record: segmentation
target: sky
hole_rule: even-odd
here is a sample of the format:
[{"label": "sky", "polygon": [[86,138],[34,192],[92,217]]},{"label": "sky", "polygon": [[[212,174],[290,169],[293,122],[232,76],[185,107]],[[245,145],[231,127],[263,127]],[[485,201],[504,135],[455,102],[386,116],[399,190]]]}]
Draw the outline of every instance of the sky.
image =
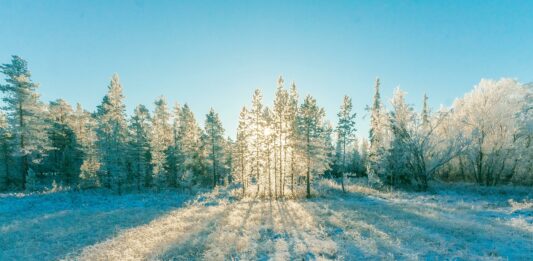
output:
[{"label": "sky", "polygon": [[407,92],[407,101],[417,109],[421,107],[423,94],[428,93],[430,105],[436,110],[440,105],[449,105],[458,97],[471,90],[480,79],[510,77],[524,83],[533,81],[533,1],[275,1],[156,1],[94,0],[90,1],[50,0],[0,0],[0,64],[9,63],[11,55],[18,55],[28,61],[33,80],[39,83],[43,102],[62,98],[73,104],[79,102],[90,112],[101,102],[113,73],[119,73],[126,98],[127,111],[130,115],[137,104],[144,104],[152,108],[154,100],[163,94],[170,103],[189,104],[202,125],[211,106],[220,114],[228,135],[235,136],[240,107],[250,104],[253,91],[257,88],[263,89],[265,105],[272,104],[277,78],[283,76],[288,87],[294,80],[302,97],[311,93],[326,110],[328,118],[334,123],[344,95],[352,97],[357,118],[358,137],[367,137],[369,118],[364,108],[371,103],[374,81],[378,76],[382,83],[382,96],[387,104],[397,85]]}]

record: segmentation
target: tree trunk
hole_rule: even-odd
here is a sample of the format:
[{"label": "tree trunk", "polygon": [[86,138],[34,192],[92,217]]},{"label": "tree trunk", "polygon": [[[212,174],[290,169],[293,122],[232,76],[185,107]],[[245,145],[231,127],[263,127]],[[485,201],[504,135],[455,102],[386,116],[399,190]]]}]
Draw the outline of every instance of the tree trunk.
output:
[{"label": "tree trunk", "polygon": [[310,152],[311,154],[310,147],[310,137],[309,128],[308,126],[307,137],[307,176],[307,185],[306,183],[307,198],[309,198],[311,197],[310,186]]},{"label": "tree trunk", "polygon": [[294,197],[294,174],[295,170],[294,165],[295,164],[294,161],[294,151],[291,151],[291,193]]},{"label": "tree trunk", "polygon": [[280,185],[279,191],[281,196],[283,196],[282,185],[283,185],[282,181],[283,177],[283,165],[284,163],[282,159],[282,153],[283,147],[282,143],[283,129],[282,122],[283,124],[282,118],[282,114],[281,112],[279,116],[280,118],[280,122],[279,126],[280,130],[279,135],[279,152],[280,170],[280,178],[279,187]]},{"label": "tree trunk", "polygon": [[268,188],[269,198],[272,198],[271,181],[271,177],[270,160],[270,147],[268,141],[267,144],[267,160],[268,178]]},{"label": "tree trunk", "polygon": [[345,157],[346,159],[346,137],[343,137],[343,165],[342,170],[343,168],[341,175],[341,183],[342,191],[345,192],[344,179],[344,174],[346,170]]},{"label": "tree trunk", "polygon": [[212,149],[213,161],[212,165],[213,169],[213,188],[215,188],[217,184],[217,178],[216,167],[217,169],[216,163],[215,146],[214,141],[214,137],[212,140]]}]

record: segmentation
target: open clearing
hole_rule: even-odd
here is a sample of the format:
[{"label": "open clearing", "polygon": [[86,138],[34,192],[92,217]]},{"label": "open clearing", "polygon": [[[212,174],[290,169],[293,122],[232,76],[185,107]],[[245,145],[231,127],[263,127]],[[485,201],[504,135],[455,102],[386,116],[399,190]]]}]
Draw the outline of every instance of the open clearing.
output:
[{"label": "open clearing", "polygon": [[3,194],[0,198],[0,260],[51,260],[62,259],[85,260],[180,260],[203,259],[211,260],[234,259],[242,260],[333,259],[426,259],[445,258],[526,260],[533,251],[533,193],[526,188],[477,188],[466,185],[435,189],[427,193],[382,192],[358,185],[349,185],[347,194],[342,194],[334,183],[323,182],[319,189],[321,196],[308,200],[267,200],[255,198],[238,199],[223,189],[193,197],[171,192],[152,194],[132,194],[121,196],[91,192],[65,192],[36,195]]}]

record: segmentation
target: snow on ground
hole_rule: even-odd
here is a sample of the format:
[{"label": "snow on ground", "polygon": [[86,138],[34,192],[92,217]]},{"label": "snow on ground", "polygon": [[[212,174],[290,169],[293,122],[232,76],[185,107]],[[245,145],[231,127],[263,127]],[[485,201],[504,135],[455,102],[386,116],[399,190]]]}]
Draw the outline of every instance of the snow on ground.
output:
[{"label": "snow on ground", "polygon": [[337,184],[325,181],[316,188],[320,195],[309,200],[267,200],[250,197],[239,200],[230,191],[223,189],[199,195],[183,204],[188,197],[172,192],[156,194],[134,194],[118,196],[88,192],[20,196],[6,195],[0,198],[0,260],[38,259],[43,260],[61,259],[74,260],[132,260],[145,259],[152,260],[237,259],[241,260],[334,259],[438,259],[447,258],[528,260],[533,252],[533,193],[530,188],[478,188],[468,185],[455,185],[449,188],[438,184],[431,192],[419,193],[378,191],[359,184],[348,185],[347,194],[342,194]]},{"label": "snow on ground", "polygon": [[173,193],[147,194],[131,194],[119,196],[100,191],[89,191],[87,192],[62,192],[46,194],[33,194],[29,195],[17,194],[0,194],[0,260],[55,260],[111,237],[115,236],[125,229],[143,225],[164,214],[183,205],[190,196]]}]

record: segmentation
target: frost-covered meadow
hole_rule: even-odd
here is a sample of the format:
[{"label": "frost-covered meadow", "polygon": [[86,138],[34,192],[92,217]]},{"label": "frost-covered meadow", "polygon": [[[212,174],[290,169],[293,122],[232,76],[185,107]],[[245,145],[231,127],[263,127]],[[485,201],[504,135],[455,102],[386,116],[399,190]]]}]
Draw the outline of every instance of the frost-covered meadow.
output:
[{"label": "frost-covered meadow", "polygon": [[145,193],[119,196],[100,192],[62,192],[50,194],[3,194],[0,199],[0,260],[154,260],[229,260],[277,260],[300,259],[309,260],[398,259],[487,259],[528,260],[533,250],[533,193],[529,188],[517,187],[478,188],[471,185],[436,186],[428,192],[413,192],[379,191],[366,186],[364,182],[347,185],[344,195],[338,184],[323,180],[316,188],[317,196],[307,200],[270,200],[253,197],[239,198],[238,190],[223,188],[193,196],[185,195],[179,192]]}]

